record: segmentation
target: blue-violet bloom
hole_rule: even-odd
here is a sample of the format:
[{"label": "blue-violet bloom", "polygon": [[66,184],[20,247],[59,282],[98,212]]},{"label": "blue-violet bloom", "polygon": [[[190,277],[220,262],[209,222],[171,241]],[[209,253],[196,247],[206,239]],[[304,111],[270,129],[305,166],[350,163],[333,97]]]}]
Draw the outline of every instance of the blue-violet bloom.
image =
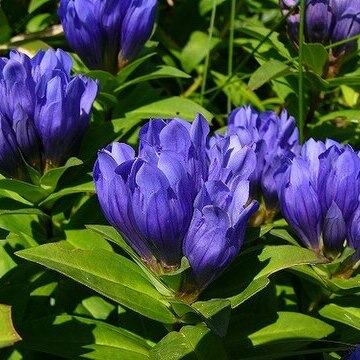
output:
[{"label": "blue-violet bloom", "polygon": [[294,118],[288,115],[285,109],[279,116],[273,111],[258,112],[250,106],[244,106],[236,109],[231,112],[228,119],[228,128],[226,136],[234,134],[238,136],[240,144],[254,147],[256,158],[256,167],[250,178],[250,188],[251,196],[256,197],[260,192],[263,196],[267,210],[276,210],[278,206],[278,201],[277,190],[274,178],[274,174],[280,166],[284,158],[291,157],[299,152],[299,139],[298,130]]},{"label": "blue-violet bloom", "polygon": [[339,256],[346,245],[355,250],[352,261],[356,268],[356,263],[360,258],[360,203],[359,199],[360,193],[360,157],[348,146],[343,146],[333,141],[329,140],[325,143],[311,139],[302,146],[301,154],[286,162],[275,176],[277,181],[279,196],[280,207],[284,217],[307,247],[332,259]]},{"label": "blue-violet bloom", "polygon": [[70,76],[72,64],[71,58],[61,50],[47,50],[46,52],[40,51],[32,58],[18,52],[12,51],[9,58],[0,58],[0,142],[1,146],[0,165],[0,171],[5,176],[23,179],[27,178],[23,160],[40,172],[44,172],[50,168],[63,165],[70,156],[74,155],[85,132],[88,128],[91,108],[98,91],[98,86],[96,82],[83,76]]},{"label": "blue-violet bloom", "polygon": [[[327,45],[341,41],[360,34],[360,3],[357,1],[331,0],[306,0],[305,19],[305,42],[320,43]],[[288,31],[293,40],[298,44],[298,30],[300,22],[300,17],[298,4],[298,0],[280,0],[280,5],[283,15],[288,15],[287,22],[288,27]],[[356,40],[351,42],[331,48],[331,58],[336,58],[352,49],[356,44]],[[295,9],[289,16],[288,13],[295,5]]]},{"label": "blue-violet bloom", "polygon": [[213,146],[210,152],[210,163],[208,180],[204,184],[194,202],[194,214],[184,242],[183,251],[190,263],[196,286],[201,289],[205,288],[212,281],[231,263],[238,254],[244,240],[246,225],[249,219],[258,209],[258,202],[249,200],[249,178],[253,172],[256,164],[256,156],[253,150],[247,146],[241,147],[236,136],[226,138],[220,138]]},{"label": "blue-violet bloom", "polygon": [[203,173],[204,169],[201,158],[205,152],[206,137],[209,129],[205,119],[200,116],[191,125],[180,119],[171,120],[166,122],[158,119],[151,121],[140,130],[140,140],[139,153],[136,157],[134,150],[125,144],[116,143],[100,151],[94,169],[94,179],[99,200],[102,209],[107,219],[120,233],[128,243],[145,262],[156,271],[170,270],[179,266],[182,258],[182,243],[192,218],[194,198],[203,182]]},{"label": "blue-violet bloom", "polygon": [[351,352],[344,357],[343,360],[359,360],[360,358],[360,347],[359,345],[352,349]]},{"label": "blue-violet bloom", "polygon": [[137,55],[151,35],[155,20],[157,5],[157,0],[60,0],[60,5],[58,13],[64,30],[65,36],[70,46],[81,58],[90,69],[102,69],[110,72],[115,73],[129,61],[133,60]]}]

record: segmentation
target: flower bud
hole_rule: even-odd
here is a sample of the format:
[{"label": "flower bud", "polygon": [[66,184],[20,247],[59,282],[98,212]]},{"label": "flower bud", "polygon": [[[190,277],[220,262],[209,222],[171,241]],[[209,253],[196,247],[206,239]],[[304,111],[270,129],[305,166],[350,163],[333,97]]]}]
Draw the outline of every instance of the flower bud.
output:
[{"label": "flower bud", "polygon": [[249,219],[258,209],[258,204],[255,200],[249,203],[249,183],[248,179],[252,172],[256,156],[249,147],[238,147],[235,151],[229,150],[229,139],[221,139],[212,151],[213,156],[210,165],[208,181],[205,182],[194,202],[194,212],[191,223],[184,242],[183,251],[190,263],[195,282],[198,288],[203,289],[221,273],[234,259],[238,254],[244,240],[246,225]]},{"label": "flower bud", "polygon": [[353,257],[354,264],[360,259],[360,228],[358,224],[360,216],[360,203],[359,199],[360,193],[360,157],[348,146],[343,146],[332,141],[324,143],[310,139],[304,145],[300,155],[284,164],[276,175],[279,194],[280,208],[285,218],[306,246],[332,259],[336,258],[342,253],[344,246],[348,245],[356,251]]},{"label": "flower bud", "polygon": [[97,92],[97,82],[82,76],[70,76],[72,62],[69,56],[61,50],[54,51],[49,50],[45,52],[41,51],[31,59],[25,55],[17,52],[11,52],[9,59],[5,58],[0,58],[0,120],[1,124],[0,135],[3,139],[2,143],[4,154],[0,163],[0,171],[7,176],[18,178],[26,178],[23,172],[24,165],[22,159],[41,173],[52,167],[63,165],[69,157],[74,154],[88,126],[91,108]]},{"label": "flower bud", "polygon": [[102,69],[110,72],[115,73],[129,61],[133,60],[137,55],[151,35],[156,16],[157,0],[102,0],[98,1],[94,0],[61,0],[58,13],[64,30],[65,36],[70,46],[81,58],[90,69]]},{"label": "flower bud", "polygon": [[148,265],[158,272],[159,265],[162,270],[170,270],[179,266],[182,258],[182,243],[189,226],[192,216],[194,199],[203,180],[202,175],[203,167],[201,157],[205,152],[205,140],[209,130],[205,119],[199,116],[192,125],[180,119],[174,119],[167,122],[159,119],[151,121],[141,129],[139,154],[136,158],[134,151],[126,144],[115,143],[111,146],[100,151],[94,169],[94,179],[100,204],[107,219],[122,235],[127,242]]},{"label": "flower bud", "polygon": [[253,197],[262,192],[267,209],[277,209],[278,205],[277,190],[274,178],[274,174],[280,166],[283,158],[290,157],[299,151],[299,145],[298,130],[294,118],[289,117],[285,109],[279,117],[276,113],[269,111],[259,113],[251,107],[240,107],[231,112],[228,121],[227,137],[232,134],[237,136],[241,145],[246,145],[254,148],[256,156],[256,166],[250,178],[250,184],[251,196]]},{"label": "flower bud", "polygon": [[[314,43],[320,43],[326,46],[334,43],[339,42],[360,34],[360,3],[356,1],[332,0],[306,0],[304,34],[305,38],[305,42]],[[299,1],[295,0],[280,0],[280,7],[283,15],[285,16],[289,13],[291,9],[295,9],[292,13],[288,15],[287,20],[288,33],[293,40],[298,44],[298,30],[300,22]],[[340,56],[345,54],[351,50],[356,45],[356,41],[352,41],[345,44],[334,47],[330,50],[330,60],[334,60]]]}]

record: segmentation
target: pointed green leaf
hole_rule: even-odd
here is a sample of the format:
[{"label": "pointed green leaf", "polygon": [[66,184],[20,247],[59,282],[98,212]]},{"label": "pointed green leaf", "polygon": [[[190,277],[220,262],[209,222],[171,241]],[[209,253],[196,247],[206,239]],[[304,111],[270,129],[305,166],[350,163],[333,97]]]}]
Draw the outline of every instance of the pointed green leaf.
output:
[{"label": "pointed green leaf", "polygon": [[281,270],[304,264],[319,264],[328,261],[312,251],[299,246],[285,245],[269,246],[254,248],[248,250],[241,253],[235,262],[225,271],[223,275],[214,282],[204,293],[208,297],[225,297],[229,299],[233,308],[236,307],[268,285],[268,277],[272,274]]},{"label": "pointed green leaf", "polygon": [[180,97],[172,97],[160,100],[154,102],[140,107],[126,114],[126,117],[131,116],[137,116],[140,118],[154,118],[158,117],[166,119],[169,118],[179,117],[190,121],[194,120],[196,114],[200,113],[209,121],[213,118],[212,114],[204,108],[198,104],[186,98]]},{"label": "pointed green leaf", "polygon": [[101,249],[86,250],[80,249],[70,249],[59,243],[57,244],[48,244],[20,251],[16,253],[19,256],[38,263],[63,274],[91,288],[101,294],[141,314],[158,321],[166,323],[173,323],[177,320],[169,309],[170,305],[160,293],[156,290],[136,264],[124,257],[114,253]]},{"label": "pointed green leaf", "polygon": [[290,67],[286,64],[275,59],[271,59],[260,66],[252,75],[249,81],[248,85],[249,89],[254,90],[258,89],[260,87],[271,80],[291,74]]},{"label": "pointed green leaf", "polygon": [[248,356],[261,355],[267,352],[271,354],[274,358],[279,354],[303,347],[310,342],[324,338],[334,332],[334,327],[320,320],[301,313],[289,312],[279,312],[272,314],[242,314],[236,317],[231,323],[226,341],[226,344],[232,354],[244,353]]},{"label": "pointed green leaf", "polygon": [[178,360],[182,359],[191,360],[204,360],[208,359],[225,360],[227,359],[226,352],[220,339],[210,332],[210,330],[203,326],[186,326],[181,328],[180,332],[171,332],[156,345],[151,351],[151,359],[156,360]]},{"label": "pointed green leaf", "polygon": [[66,315],[62,315],[55,317],[49,317],[38,319],[33,321],[29,321],[22,326],[23,342],[25,348],[59,356],[69,359],[76,359],[83,358],[101,360],[107,359],[118,360],[144,360],[149,359],[149,347],[143,339],[123,329],[95,320]]},{"label": "pointed green leaf", "polygon": [[11,346],[15,343],[21,340],[21,338],[14,328],[12,321],[11,314],[11,306],[5,305],[0,304],[0,325],[1,323],[0,330],[0,348]]},{"label": "pointed green leaf", "polygon": [[323,307],[319,312],[321,316],[341,323],[345,324],[358,330],[360,330],[360,310],[357,306],[360,300],[354,296],[352,297],[339,300],[339,304],[329,304]]}]

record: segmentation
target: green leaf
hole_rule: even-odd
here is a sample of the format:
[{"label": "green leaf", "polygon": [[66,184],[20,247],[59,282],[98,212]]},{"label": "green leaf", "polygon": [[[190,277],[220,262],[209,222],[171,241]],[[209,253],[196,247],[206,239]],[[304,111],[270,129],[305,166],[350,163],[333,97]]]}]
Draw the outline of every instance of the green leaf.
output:
[{"label": "green leaf", "polygon": [[85,250],[81,249],[70,249],[59,243],[57,244],[48,244],[29,249],[23,250],[16,253],[19,256],[42,265],[59,272],[87,286],[101,294],[141,314],[158,321],[171,324],[175,322],[176,318],[169,309],[170,305],[165,299],[152,285],[136,264],[122,256],[102,249]]},{"label": "green leaf", "polygon": [[26,26],[26,30],[30,33],[39,32],[47,28],[50,24],[52,20],[52,15],[49,13],[43,13],[37,15],[30,19]]},{"label": "green leaf", "polygon": [[332,79],[328,79],[328,82],[331,87],[336,87],[342,85],[350,85],[355,86],[360,85],[360,77],[359,75],[355,75],[349,74],[348,75],[341,77],[337,77]]},{"label": "green leaf", "polygon": [[104,238],[93,231],[86,229],[78,229],[74,230],[65,230],[66,241],[76,248],[85,249],[103,249],[108,251],[112,251],[112,247]]},{"label": "green leaf", "polygon": [[354,296],[349,298],[339,299],[339,304],[334,303],[326,305],[321,309],[319,310],[319,314],[323,317],[342,323],[358,330],[360,330],[360,311],[359,307],[356,307],[359,301],[358,297]]},{"label": "green leaf", "polygon": [[181,62],[183,67],[185,71],[190,72],[198,66],[205,58],[208,52],[216,46],[221,41],[218,39],[212,37],[210,45],[209,43],[209,35],[205,33],[198,31],[194,31],[191,35],[189,40],[183,49],[181,55]]},{"label": "green leaf", "polygon": [[292,73],[289,66],[284,63],[277,60],[271,59],[260,66],[251,76],[249,81],[248,86],[250,90],[255,90],[271,80],[288,75]]},{"label": "green leaf", "polygon": [[92,161],[93,163],[97,152],[99,149],[104,147],[110,143],[118,139],[126,134],[133,128],[137,126],[143,119],[138,116],[128,116],[125,120],[125,118],[114,119],[111,121],[103,122],[99,125],[95,126],[92,124],[86,134],[81,144],[79,153],[79,157],[85,162]]},{"label": "green leaf", "polygon": [[93,181],[89,182],[83,183],[82,184],[64,188],[56,192],[51,194],[44,200],[39,204],[41,207],[50,208],[54,205],[55,201],[56,201],[62,197],[65,196],[78,193],[95,193],[95,189]]},{"label": "green leaf", "polygon": [[334,328],[326,323],[320,320],[301,313],[289,312],[279,312],[274,314],[262,313],[264,314],[242,314],[238,316],[231,323],[226,341],[226,344],[232,353],[243,353],[250,357],[252,355],[261,355],[267,352],[271,354],[274,359],[276,355],[296,349],[301,348],[310,342],[324,338],[334,332]]},{"label": "green leaf", "polygon": [[204,296],[209,297],[225,297],[229,299],[233,308],[236,307],[268,285],[268,277],[272,274],[281,270],[304,264],[316,264],[323,263],[327,260],[312,251],[299,246],[285,245],[269,246],[248,249],[248,251],[241,252],[236,262],[232,264],[224,274],[220,277],[204,292]]},{"label": "green leaf", "polygon": [[262,111],[265,111],[265,108],[261,100],[254,91],[250,90],[245,82],[235,75],[234,74],[229,82],[224,86],[223,86],[229,77],[214,71],[210,73],[214,76],[214,80],[219,87],[223,87],[223,92],[231,98],[231,102],[236,106],[240,106],[246,103],[246,104],[250,103]]},{"label": "green leaf", "polygon": [[226,335],[229,323],[231,312],[231,304],[229,300],[223,299],[212,299],[207,301],[200,301],[196,302],[191,305],[194,308],[203,316],[205,321],[209,328],[213,330],[218,336],[223,337]]},{"label": "green leaf", "polygon": [[0,348],[11,346],[15,343],[21,340],[22,340],[18,333],[16,331],[13,326],[11,315],[11,306],[5,305],[0,304],[0,325],[1,323],[0,330]]},{"label": "green leaf", "polygon": [[241,38],[235,39],[235,43],[251,38],[258,39],[254,40],[254,47],[258,45],[259,41],[263,41],[265,37],[268,37],[266,42],[257,50],[257,55],[263,51],[266,53],[266,60],[268,57],[268,51],[272,50],[271,55],[278,56],[279,61],[284,58],[290,61],[293,61],[293,55],[289,52],[289,48],[286,43],[282,42],[279,38],[279,33],[273,30],[269,30],[263,23],[254,25],[246,23],[246,26],[242,26],[238,29],[247,36]]},{"label": "green leaf", "polygon": [[191,360],[204,360],[209,359],[226,360],[227,356],[221,341],[205,327],[201,326],[183,326],[179,332],[171,332],[156,345],[151,350],[151,359],[156,360],[178,360],[182,359]]},{"label": "green leaf", "polygon": [[40,181],[41,186],[49,191],[53,192],[55,189],[59,180],[66,170],[72,167],[81,165],[83,162],[79,159],[73,157],[73,158],[68,159],[65,165],[60,167],[55,168],[48,171],[44,174]]},{"label": "green leaf", "polygon": [[329,60],[329,55],[327,51],[323,45],[318,43],[314,43],[316,44],[304,44],[303,49],[304,62],[305,62],[308,67],[309,67],[319,75],[322,76],[323,72],[324,74],[324,69]]},{"label": "green leaf", "polygon": [[33,12],[39,8],[43,5],[49,2],[51,0],[31,0],[29,5],[28,10],[29,14]]},{"label": "green leaf", "polygon": [[360,110],[352,109],[350,110],[342,110],[331,112],[328,113],[320,118],[318,123],[316,124],[317,126],[323,123],[332,120],[339,119],[345,119],[353,122],[357,124],[360,122]]},{"label": "green leaf", "polygon": [[177,68],[170,66],[158,66],[154,71],[130,80],[118,87],[113,92],[118,93],[128,87],[142,82],[158,79],[165,78],[190,78],[190,76],[182,71],[177,69]]},{"label": "green leaf", "polygon": [[95,320],[66,315],[61,315],[56,317],[49,317],[38,319],[33,321],[29,321],[22,326],[23,342],[24,347],[29,349],[59,356],[69,359],[77,359],[82,358],[102,360],[106,359],[137,360],[142,360],[149,359],[149,347],[143,339],[123,329]]},{"label": "green leaf", "polygon": [[7,18],[5,14],[0,5],[0,42],[1,44],[6,42],[11,39],[10,38],[12,33],[12,30],[10,26]]},{"label": "green leaf", "polygon": [[12,179],[0,179],[0,188],[3,189],[15,192],[16,193],[32,203],[35,204],[39,203],[42,200],[46,198],[49,193],[49,191],[40,187],[18,180]]},{"label": "green leaf", "polygon": [[136,116],[140,118],[154,118],[158,117],[166,119],[169,118],[179,117],[183,119],[192,121],[197,113],[201,113],[209,122],[214,117],[211,113],[204,108],[198,104],[186,98],[180,97],[172,97],[160,100],[154,102],[140,107],[126,114],[126,117],[131,116]]},{"label": "green leaf", "polygon": [[[200,13],[202,16],[206,14],[207,13],[212,10],[214,2],[214,0],[201,0],[199,4],[199,9]],[[219,5],[227,0],[215,0],[215,4],[218,5]]]},{"label": "green leaf", "polygon": [[118,86],[118,82],[116,77],[110,73],[105,71],[99,70],[94,70],[87,72],[87,74],[86,75],[100,82],[100,88],[102,92],[111,92]]},{"label": "green leaf", "polygon": [[172,296],[173,294],[154,274],[142,261],[132,248],[128,245],[122,237],[114,228],[110,226],[100,225],[87,225],[87,228],[96,233],[102,235],[106,239],[116,244],[122,248],[138,265],[151,282],[162,295],[167,296]]},{"label": "green leaf", "polygon": [[124,67],[116,76],[117,79],[120,84],[123,84],[132,73],[142,64],[147,60],[157,54],[155,53],[151,53],[142,57],[131,62]]}]

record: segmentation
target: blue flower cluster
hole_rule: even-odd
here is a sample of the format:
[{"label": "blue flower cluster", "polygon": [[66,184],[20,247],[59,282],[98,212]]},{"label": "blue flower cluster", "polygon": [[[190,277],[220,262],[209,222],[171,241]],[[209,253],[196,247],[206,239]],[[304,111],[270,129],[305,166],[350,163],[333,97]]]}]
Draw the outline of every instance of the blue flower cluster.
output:
[{"label": "blue flower cluster", "polygon": [[[247,221],[258,208],[258,203],[249,199],[249,178],[255,167],[255,152],[249,147],[233,146],[230,139],[219,139],[210,151],[211,156],[207,155],[207,147],[209,128],[205,119],[199,115],[191,125],[184,120],[176,119],[165,121],[157,119],[151,121],[141,129],[139,151],[137,157],[129,145],[116,143],[100,151],[94,169],[94,178],[97,192],[101,206],[108,221],[123,235],[126,240],[148,265],[158,271],[170,270],[178,267],[183,256],[188,257],[198,288],[204,288],[214,278],[234,259],[242,245]],[[245,170],[238,161],[248,162],[248,166]]]},{"label": "blue flower cluster", "polygon": [[89,124],[90,112],[98,90],[97,82],[80,75],[74,76],[70,75],[72,64],[71,59],[63,50],[40,52],[32,58],[12,50],[9,58],[0,58],[0,172],[6,176],[24,180],[28,178],[26,163],[41,173],[53,167],[63,165],[70,156],[74,154]]},{"label": "blue flower cluster", "polygon": [[355,266],[360,257],[360,159],[357,153],[349,146],[344,146],[329,140],[324,143],[310,139],[303,146],[300,154],[284,164],[275,177],[278,183],[279,194],[281,210],[285,218],[306,246],[332,259],[339,257],[346,245],[355,250],[352,261]]},{"label": "blue flower cluster", "polygon": [[150,36],[155,22],[157,4],[157,0],[65,0],[61,0],[58,13],[63,27],[66,38],[70,46],[81,58],[90,69],[102,69],[110,72],[115,73],[129,61],[133,60],[142,48]]},{"label": "blue flower cluster", "polygon": [[[305,42],[320,43],[326,45],[344,40],[356,35],[360,34],[360,3],[357,1],[331,0],[306,0],[305,19]],[[288,14],[287,23],[289,32],[294,41],[298,42],[298,32],[300,20],[300,15],[298,6],[299,0],[280,0],[280,5],[284,16]],[[342,45],[334,47],[332,50],[333,57],[337,57],[349,51],[356,43],[356,40]],[[293,8],[295,10],[289,14]]]},{"label": "blue flower cluster", "polygon": [[132,148],[125,144],[116,143],[100,151],[94,169],[94,178],[100,203],[106,217],[145,262],[157,272],[170,271],[179,267],[183,255],[189,260],[195,281],[199,289],[205,288],[236,257],[244,240],[247,222],[259,208],[258,200],[262,194],[265,205],[275,211],[279,206],[285,218],[307,247],[332,259],[339,257],[346,245],[354,249],[351,266],[355,268],[360,257],[360,157],[348,146],[343,146],[330,140],[325,143],[311,139],[300,147],[295,120],[284,111],[279,116],[273,112],[259,113],[250,107],[241,107],[233,111],[229,116],[227,132],[223,135],[209,136],[209,128],[204,118],[199,115],[191,125],[180,118],[166,121],[158,119],[152,120],[141,129],[139,151],[137,156]]}]

